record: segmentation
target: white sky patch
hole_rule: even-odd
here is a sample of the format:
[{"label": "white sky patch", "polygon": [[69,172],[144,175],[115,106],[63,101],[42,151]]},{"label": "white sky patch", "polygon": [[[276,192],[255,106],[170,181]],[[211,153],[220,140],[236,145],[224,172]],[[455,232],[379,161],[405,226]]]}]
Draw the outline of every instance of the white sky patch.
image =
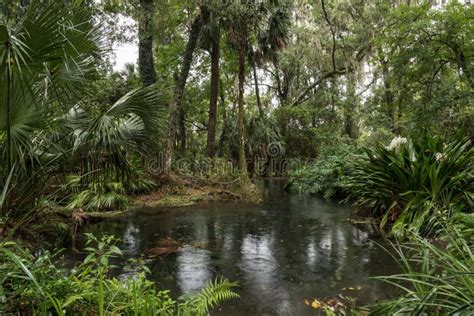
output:
[{"label": "white sky patch", "polygon": [[116,71],[120,71],[124,69],[126,63],[136,64],[138,59],[138,44],[131,42],[133,43],[122,43],[114,45],[113,49],[115,57],[115,63],[113,69]]},{"label": "white sky patch", "polygon": [[124,33],[125,37],[131,40],[127,42],[118,42],[114,44],[113,49],[113,59],[114,63],[113,70],[118,71],[125,69],[125,64],[137,64],[138,56],[138,47],[137,36],[138,24],[130,17],[119,14],[113,17],[115,20],[120,33],[120,31]]}]

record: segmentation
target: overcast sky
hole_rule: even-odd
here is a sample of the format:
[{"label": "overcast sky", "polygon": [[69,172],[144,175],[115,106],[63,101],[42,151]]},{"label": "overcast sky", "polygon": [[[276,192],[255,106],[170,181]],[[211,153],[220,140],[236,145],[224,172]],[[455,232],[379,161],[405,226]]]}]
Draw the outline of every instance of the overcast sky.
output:
[{"label": "overcast sky", "polygon": [[138,59],[138,44],[136,38],[137,34],[136,33],[138,26],[136,22],[132,18],[119,14],[115,16],[116,21],[120,27],[123,27],[123,31],[126,32],[126,35],[136,39],[128,43],[118,43],[114,45],[113,49],[115,57],[115,61],[114,70],[119,71],[124,69],[124,65],[128,63],[136,64]]},{"label": "overcast sky", "polygon": [[132,43],[128,44],[129,43],[125,44],[119,44],[114,46],[115,61],[114,70],[119,71],[124,69],[124,65],[127,63],[133,63],[133,64],[137,63],[138,55],[138,46],[136,43]]}]

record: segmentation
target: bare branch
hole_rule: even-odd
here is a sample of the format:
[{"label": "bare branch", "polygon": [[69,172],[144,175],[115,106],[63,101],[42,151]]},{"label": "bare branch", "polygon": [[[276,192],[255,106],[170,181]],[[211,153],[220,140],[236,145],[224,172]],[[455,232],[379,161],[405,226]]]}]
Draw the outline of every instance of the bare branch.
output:
[{"label": "bare branch", "polygon": [[327,79],[331,78],[348,73],[350,69],[345,68],[333,71],[324,74],[302,92],[291,105],[292,106],[296,106],[304,102],[306,98],[306,97],[312,90],[316,88]]}]

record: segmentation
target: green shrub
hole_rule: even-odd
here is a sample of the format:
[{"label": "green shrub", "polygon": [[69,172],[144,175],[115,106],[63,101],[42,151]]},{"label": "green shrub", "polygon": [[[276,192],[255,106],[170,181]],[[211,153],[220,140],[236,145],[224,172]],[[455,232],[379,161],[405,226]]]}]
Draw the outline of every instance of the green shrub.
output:
[{"label": "green shrub", "polygon": [[68,208],[74,209],[81,208],[87,211],[120,210],[125,208],[129,205],[129,200],[122,182],[115,182],[99,183],[91,182],[86,188],[79,192],[72,195],[68,204]]},{"label": "green shrub", "polygon": [[394,139],[388,148],[378,143],[374,148],[366,149],[365,154],[359,157],[355,164],[348,181],[348,189],[356,207],[360,209],[368,208],[372,210],[372,215],[379,218],[382,228],[391,224],[390,232],[400,238],[406,228],[424,235],[434,233],[438,227],[437,218],[444,217],[449,218],[457,211],[469,210],[472,206],[472,190],[474,150],[469,140],[463,140],[448,144],[444,144],[440,138],[425,137],[418,141],[414,141],[398,137]]},{"label": "green shrub", "polygon": [[110,263],[110,259],[121,256],[121,250],[114,245],[115,237],[107,236],[98,239],[92,235],[88,235],[87,247],[83,250],[88,254],[82,263],[69,272],[55,265],[55,257],[48,252],[44,252],[38,256],[33,254],[26,248],[12,242],[0,243],[0,313],[8,313],[17,312],[36,315],[46,315],[54,312],[59,315],[71,314],[112,315],[206,315],[211,308],[215,307],[222,301],[239,297],[233,290],[236,284],[223,279],[211,280],[202,291],[194,295],[186,296],[174,301],[169,295],[169,291],[157,291],[155,284],[147,279],[146,275],[149,271],[146,266],[139,264],[134,266],[133,272],[125,280],[110,276],[115,267]]},{"label": "green shrub", "polygon": [[290,180],[288,184],[287,189],[293,192],[302,192],[321,195],[327,199],[343,196],[349,168],[352,161],[351,156],[355,147],[348,145],[340,145],[323,152],[318,160],[290,174]]},{"label": "green shrub", "polygon": [[[144,171],[135,167],[127,178],[113,181],[107,179],[103,176],[95,177],[91,179],[77,175],[70,175],[66,177],[65,183],[62,187],[62,192],[68,196],[68,203],[67,208],[76,209],[80,208],[87,211],[100,211],[121,210],[127,207],[130,201],[129,195],[148,193],[157,185],[153,181],[146,176]],[[87,180],[88,183],[84,184]]]}]

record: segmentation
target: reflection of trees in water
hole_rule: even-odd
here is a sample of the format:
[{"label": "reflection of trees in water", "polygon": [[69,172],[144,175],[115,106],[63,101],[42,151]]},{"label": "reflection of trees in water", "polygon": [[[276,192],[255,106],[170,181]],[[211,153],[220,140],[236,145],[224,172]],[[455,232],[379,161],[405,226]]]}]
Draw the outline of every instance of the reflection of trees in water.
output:
[{"label": "reflection of trees in water", "polygon": [[125,252],[136,253],[139,251],[142,239],[139,236],[140,230],[139,226],[132,223],[128,223],[123,233],[121,249]]},{"label": "reflection of trees in water", "polygon": [[243,240],[241,247],[241,257],[238,265],[243,274],[243,278],[249,291],[256,302],[272,300],[272,308],[279,313],[289,313],[291,306],[291,302],[286,288],[282,286],[279,274],[279,263],[275,257],[274,253],[277,247],[276,243],[278,242],[272,234],[266,234],[262,236],[247,235]]},{"label": "reflection of trees in water", "polygon": [[196,249],[190,246],[186,246],[177,256],[177,280],[180,290],[184,293],[191,293],[196,292],[203,288],[208,281],[212,278],[212,274],[210,270],[211,265],[210,254],[209,250],[200,249]]},{"label": "reflection of trees in water", "polygon": [[[210,279],[220,275],[239,282],[241,286],[239,291],[246,306],[261,308],[260,313],[271,312],[290,313],[295,310],[294,304],[306,297],[324,297],[338,294],[343,287],[353,287],[363,283],[367,284],[369,276],[393,272],[393,264],[390,258],[377,249],[369,239],[373,232],[370,227],[352,225],[345,221],[351,211],[336,204],[309,197],[292,196],[282,198],[280,203],[266,204],[260,207],[237,205],[214,206],[186,211],[148,216],[133,216],[122,222],[113,222],[98,226],[100,231],[106,231],[123,237],[122,247],[129,256],[142,254],[144,249],[151,247],[159,240],[168,236],[186,244],[181,251],[163,258],[152,259],[152,275],[162,287],[174,289],[173,293],[180,294],[198,290]],[[363,301],[374,300],[384,291],[378,284],[371,283],[363,289]],[[388,272],[383,268],[388,261]]]}]

